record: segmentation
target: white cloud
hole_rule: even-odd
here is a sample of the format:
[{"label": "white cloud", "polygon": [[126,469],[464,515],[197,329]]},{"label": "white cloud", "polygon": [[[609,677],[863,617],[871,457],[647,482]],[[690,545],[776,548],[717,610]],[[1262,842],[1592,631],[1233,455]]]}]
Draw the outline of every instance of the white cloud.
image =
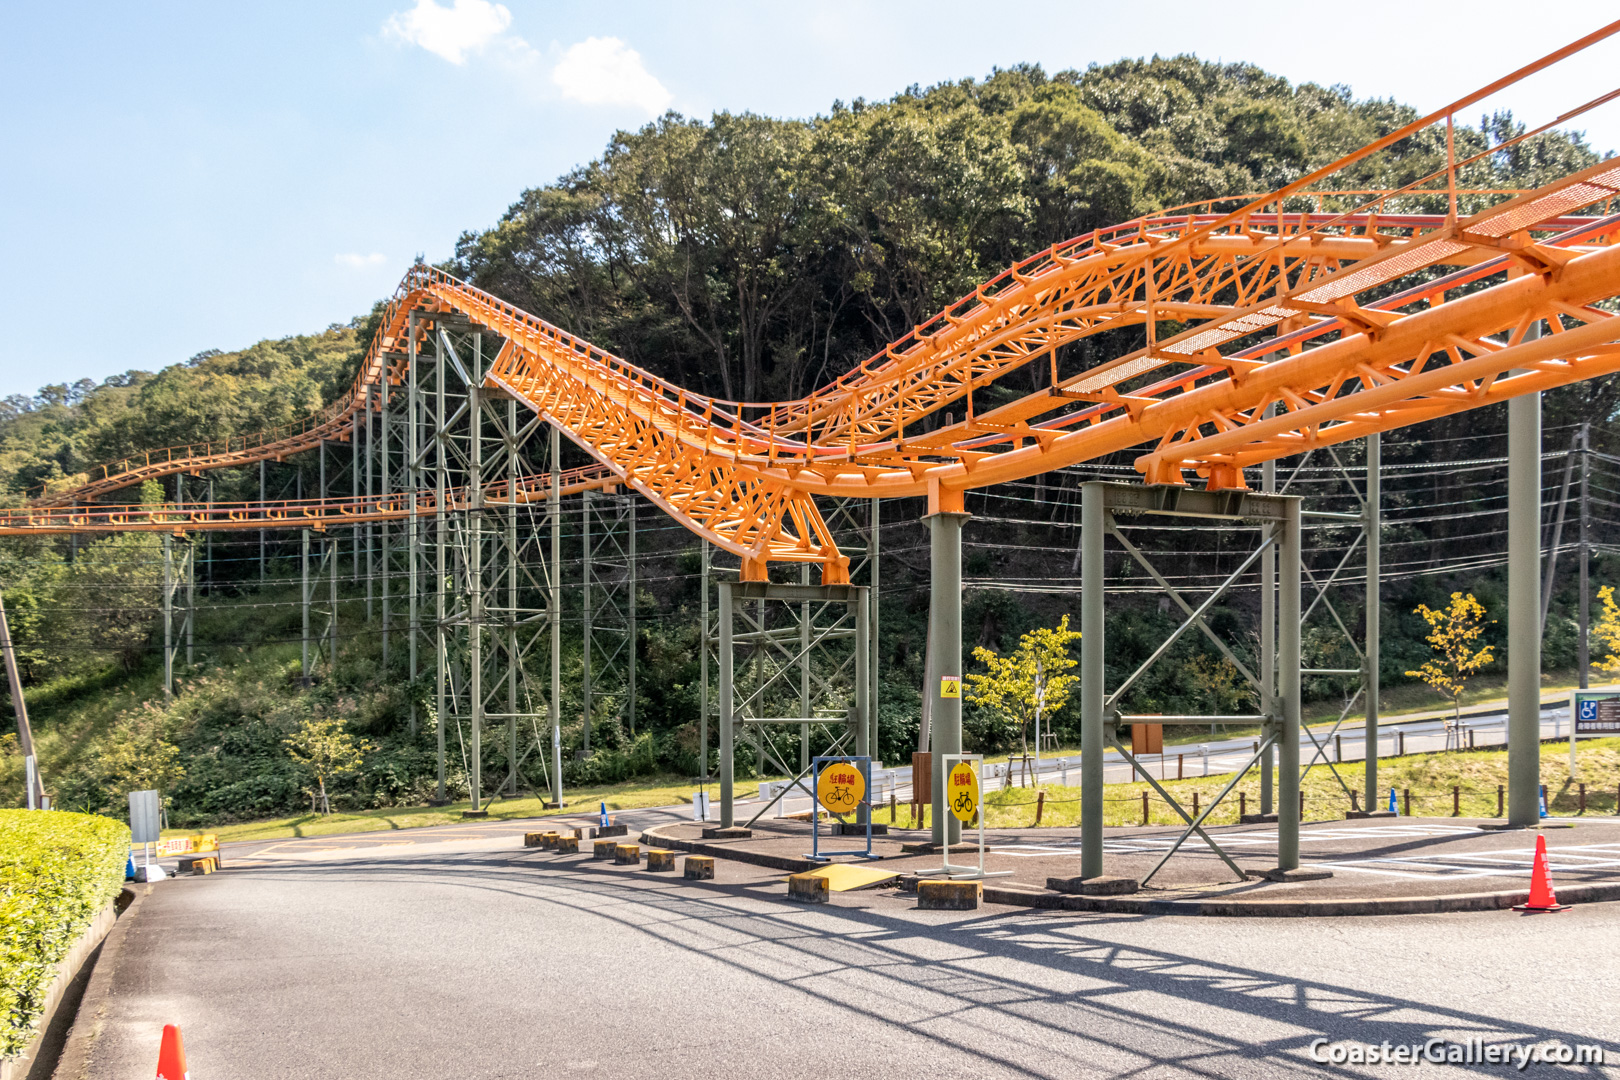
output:
[{"label": "white cloud", "polygon": [[662,113],[672,101],[671,93],[646,70],[638,53],[616,38],[598,38],[592,37],[569,47],[552,73],[552,81],[568,99],[588,105],[628,105],[637,107],[651,115]]},{"label": "white cloud", "polygon": [[511,23],[511,13],[504,5],[486,0],[454,0],[451,7],[442,7],[433,0],[417,0],[416,6],[408,11],[393,14],[384,24],[384,34],[419,46],[457,65],[462,64],[468,52],[477,50],[503,33]]},{"label": "white cloud", "polygon": [[353,269],[361,269],[384,265],[387,261],[386,255],[379,253],[362,254],[356,253],[341,253],[334,255],[334,262],[338,265]]}]

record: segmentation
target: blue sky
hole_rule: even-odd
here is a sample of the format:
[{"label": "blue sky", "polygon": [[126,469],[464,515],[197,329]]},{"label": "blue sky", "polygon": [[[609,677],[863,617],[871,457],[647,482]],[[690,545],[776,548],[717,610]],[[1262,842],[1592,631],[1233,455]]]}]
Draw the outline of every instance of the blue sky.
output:
[{"label": "blue sky", "polygon": [[[12,311],[0,345],[0,395],[180,361],[206,348],[229,349],[350,319],[390,292],[416,254],[443,260],[463,230],[488,227],[524,188],[544,183],[597,154],[615,129],[639,126],[666,106],[700,116],[722,108],[801,116],[824,111],[834,99],[884,98],[909,84],[984,75],[993,67],[1033,60],[1052,70],[1157,53],[1252,61],[1293,80],[1349,84],[1359,96],[1392,96],[1427,110],[1603,24],[1613,6],[1578,0],[1558,6],[1558,17],[1522,27],[1506,3],[1360,2],[1351,21],[1308,3],[1018,3],[572,4],[479,0],[350,0],[344,3],[9,5],[0,51],[5,153],[0,158],[0,269]],[[1614,39],[1496,103],[1538,123],[1612,88],[1620,47]],[[1620,101],[1577,121],[1600,151],[1620,147]]]}]

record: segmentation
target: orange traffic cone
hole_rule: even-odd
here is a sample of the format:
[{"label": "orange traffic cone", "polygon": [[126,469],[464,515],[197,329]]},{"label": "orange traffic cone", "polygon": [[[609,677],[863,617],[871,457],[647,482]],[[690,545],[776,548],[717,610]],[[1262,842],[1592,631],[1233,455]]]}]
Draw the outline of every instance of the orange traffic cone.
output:
[{"label": "orange traffic cone", "polygon": [[164,1025],[156,1076],[158,1080],[189,1080],[189,1077],[180,1029],[174,1025]]},{"label": "orange traffic cone", "polygon": [[1562,905],[1558,903],[1550,881],[1545,839],[1544,834],[1538,834],[1534,859],[1531,889],[1527,903],[1515,906],[1514,910],[1527,913],[1552,912],[1566,909],[1569,905]]}]

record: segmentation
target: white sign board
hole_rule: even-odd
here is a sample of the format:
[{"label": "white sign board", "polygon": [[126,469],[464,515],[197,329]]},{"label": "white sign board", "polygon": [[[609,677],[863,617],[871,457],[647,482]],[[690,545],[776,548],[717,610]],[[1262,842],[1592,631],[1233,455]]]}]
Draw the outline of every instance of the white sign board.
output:
[{"label": "white sign board", "polygon": [[159,793],[155,790],[129,792],[129,813],[132,844],[157,843],[160,838],[160,810]]}]

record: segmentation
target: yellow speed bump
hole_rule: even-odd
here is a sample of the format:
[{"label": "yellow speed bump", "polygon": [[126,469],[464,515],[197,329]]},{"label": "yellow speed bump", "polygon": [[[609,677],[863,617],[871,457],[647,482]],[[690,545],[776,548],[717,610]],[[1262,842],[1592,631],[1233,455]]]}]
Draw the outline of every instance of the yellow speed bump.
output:
[{"label": "yellow speed bump", "polygon": [[826,878],[830,892],[852,891],[877,887],[896,880],[899,876],[897,872],[882,870],[869,866],[846,864],[830,864],[809,872],[804,876]]}]

